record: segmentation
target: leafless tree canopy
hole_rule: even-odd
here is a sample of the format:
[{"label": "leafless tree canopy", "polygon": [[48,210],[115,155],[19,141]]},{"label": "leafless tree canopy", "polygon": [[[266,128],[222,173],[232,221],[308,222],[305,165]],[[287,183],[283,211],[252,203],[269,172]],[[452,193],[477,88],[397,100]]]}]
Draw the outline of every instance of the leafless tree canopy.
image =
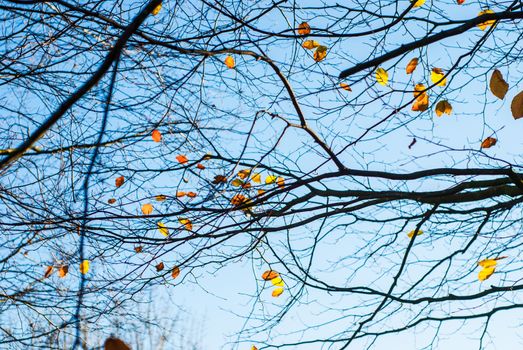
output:
[{"label": "leafless tree canopy", "polygon": [[[138,306],[151,301],[151,291],[168,294],[187,285],[206,286],[206,276],[224,267],[249,262],[252,274],[240,279],[253,304],[238,335],[242,347],[264,349],[370,349],[390,335],[422,334],[420,349],[437,348],[450,323],[456,335],[471,324],[477,327],[468,347],[482,349],[490,344],[489,326],[523,306],[520,257],[523,189],[520,149],[522,126],[511,114],[523,116],[522,77],[523,10],[521,1],[325,1],[89,0],[5,0],[0,7],[0,349],[55,348],[99,348],[101,343],[86,343],[86,329],[107,338],[115,329],[110,325],[115,316],[145,326],[164,324]],[[490,82],[496,68],[507,88],[502,97],[494,96]],[[280,273],[284,286],[273,286],[261,276],[267,269]],[[478,281],[478,261],[491,258],[485,279]],[[405,67],[416,57],[418,66],[408,75]],[[284,288],[280,297],[271,298],[271,289]],[[298,314],[307,319],[305,323],[292,321]],[[222,306],[234,313],[234,303]]]}]

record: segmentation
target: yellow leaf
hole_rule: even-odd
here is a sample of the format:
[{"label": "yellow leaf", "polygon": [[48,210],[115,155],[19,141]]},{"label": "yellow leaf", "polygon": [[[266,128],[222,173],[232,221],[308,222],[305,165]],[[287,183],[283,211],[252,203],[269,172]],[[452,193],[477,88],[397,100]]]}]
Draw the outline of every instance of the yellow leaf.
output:
[{"label": "yellow leaf", "polygon": [[478,279],[481,281],[483,281],[489,278],[495,271],[495,267],[485,267],[480,271],[478,275]]},{"label": "yellow leaf", "polygon": [[413,72],[416,68],[418,64],[419,60],[418,58],[414,58],[410,60],[406,67],[406,73],[409,74],[413,73]]},{"label": "yellow leaf", "polygon": [[159,4],[159,5],[155,7],[151,13],[154,17],[155,16],[161,11],[162,7],[162,3]]},{"label": "yellow leaf", "polygon": [[275,289],[274,289],[272,293],[273,298],[274,297],[278,297],[284,292],[284,288],[283,287],[279,287]]},{"label": "yellow leaf", "polygon": [[257,347],[253,345],[251,348],[251,350],[258,350],[258,348]]},{"label": "yellow leaf", "polygon": [[[409,238],[413,238],[414,236],[415,230],[410,231],[407,235],[408,237]],[[418,230],[417,235],[418,236],[423,234],[424,232],[422,230]]]},{"label": "yellow leaf", "polygon": [[306,49],[311,50],[320,46],[319,42],[318,42],[314,40],[307,40],[302,43],[302,47]]},{"label": "yellow leaf", "polygon": [[438,86],[445,86],[447,82],[446,79],[446,78],[441,68],[433,68],[431,72],[431,81]]},{"label": "yellow leaf", "polygon": [[83,260],[80,265],[80,272],[85,275],[86,274],[87,274],[89,270],[90,264],[89,260]]},{"label": "yellow leaf", "polygon": [[321,45],[317,47],[314,53],[313,57],[316,62],[320,62],[321,61],[326,57],[328,48],[325,46]]},{"label": "yellow leaf", "polygon": [[513,98],[513,99],[511,103],[511,111],[514,119],[519,119],[523,117],[523,91],[519,93]]},{"label": "yellow leaf", "polygon": [[478,265],[484,268],[496,267],[497,263],[497,260],[495,259],[483,259],[477,263]]},{"label": "yellow leaf", "polygon": [[444,114],[446,114],[451,115],[452,111],[452,107],[448,101],[446,100],[442,100],[437,103],[435,109],[436,115],[439,117]]},{"label": "yellow leaf", "polygon": [[58,271],[58,275],[60,278],[64,278],[68,273],[69,268],[68,265],[63,265],[61,266],[60,266]]},{"label": "yellow leaf", "polygon": [[169,235],[169,231],[167,227],[166,227],[164,223],[160,222],[157,223],[157,224],[159,232],[166,237],[170,236]]},{"label": "yellow leaf", "polygon": [[[482,30],[484,30],[488,27],[494,25],[495,21],[496,20],[489,20],[478,24],[478,27]],[[487,9],[482,11],[477,15],[480,16],[486,14],[494,14],[494,11],[490,10],[491,9]]]},{"label": "yellow leaf", "polygon": [[388,77],[388,72],[384,69],[380,67],[376,70],[376,81],[381,85],[386,86],[388,82],[389,76]]},{"label": "yellow leaf", "polygon": [[307,22],[303,22],[299,24],[298,29],[297,31],[299,35],[306,35],[310,34],[311,30],[309,25]]},{"label": "yellow leaf", "polygon": [[267,184],[271,184],[275,182],[276,182],[277,178],[278,177],[274,175],[270,175],[266,177],[265,182]]},{"label": "yellow leaf", "polygon": [[176,279],[180,274],[180,270],[178,266],[175,266],[172,270],[172,271],[171,275],[173,279]]},{"label": "yellow leaf", "polygon": [[275,286],[282,287],[284,286],[284,283],[281,277],[278,277],[271,279],[271,283]]},{"label": "yellow leaf", "polygon": [[153,205],[149,203],[145,203],[147,204],[143,204],[141,208],[143,214],[146,215],[150,215],[153,211]]},{"label": "yellow leaf", "polygon": [[185,226],[185,227],[188,231],[192,231],[192,227],[193,228],[191,220],[186,218],[179,218],[179,223]]},{"label": "yellow leaf", "polygon": [[242,180],[247,178],[250,175],[251,171],[250,169],[242,169],[244,170],[240,170],[237,175],[238,177],[238,178],[242,179]]},{"label": "yellow leaf", "polygon": [[489,148],[493,146],[497,143],[497,139],[492,137],[487,137],[486,139],[482,141],[481,146],[481,148]]},{"label": "yellow leaf", "polygon": [[509,87],[508,83],[504,80],[502,75],[500,71],[496,69],[495,69],[491,77],[489,86],[491,91],[494,95],[500,99],[504,98],[507,92]]},{"label": "yellow leaf", "polygon": [[259,184],[261,183],[261,175],[258,173],[254,174],[252,177],[252,181]]},{"label": "yellow leaf", "polygon": [[413,9],[414,8],[420,7],[427,1],[425,0],[412,0],[410,1],[414,3]]},{"label": "yellow leaf", "polygon": [[262,279],[266,280],[271,280],[279,277],[279,273],[275,271],[271,270],[266,270],[262,275]]},{"label": "yellow leaf", "polygon": [[233,69],[235,66],[235,61],[233,57],[229,55],[225,58],[224,62],[226,66],[230,69]]}]

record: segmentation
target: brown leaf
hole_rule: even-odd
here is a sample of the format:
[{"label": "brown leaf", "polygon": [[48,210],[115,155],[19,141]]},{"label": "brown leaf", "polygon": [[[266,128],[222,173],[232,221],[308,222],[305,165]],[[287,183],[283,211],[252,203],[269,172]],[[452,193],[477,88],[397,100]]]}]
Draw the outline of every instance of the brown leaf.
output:
[{"label": "brown leaf", "polygon": [[50,266],[47,266],[45,270],[44,277],[45,278],[49,278],[52,274],[54,272],[54,268],[51,264]]},{"label": "brown leaf", "polygon": [[413,72],[416,68],[418,64],[419,60],[418,58],[414,58],[410,60],[406,67],[406,73],[409,74],[413,73]]},{"label": "brown leaf", "polygon": [[505,96],[508,91],[509,87],[508,83],[504,80],[502,75],[500,71],[496,69],[493,73],[490,80],[489,86],[491,91],[494,95],[500,99],[504,99]]},{"label": "brown leaf", "polygon": [[217,175],[213,178],[215,179],[211,182],[214,184],[226,183],[227,181],[227,177],[226,177],[222,175]]},{"label": "brown leaf", "polygon": [[115,198],[111,198],[107,200],[108,204],[113,204],[117,201],[116,200]]},{"label": "brown leaf", "polygon": [[60,278],[64,278],[68,273],[69,267],[68,269],[68,265],[63,265],[59,267],[58,271],[58,275]]},{"label": "brown leaf", "polygon": [[516,120],[523,117],[523,91],[522,91],[515,96],[512,101],[511,106],[512,115]]},{"label": "brown leaf", "polygon": [[137,253],[141,253],[143,251],[143,247],[141,246],[136,246],[135,248],[134,246],[134,251]]},{"label": "brown leaf", "polygon": [[497,143],[497,139],[492,137],[487,137],[481,144],[481,148],[489,148],[493,146]]},{"label": "brown leaf", "polygon": [[120,176],[115,179],[115,184],[117,188],[121,187],[124,184],[125,180],[124,176]]},{"label": "brown leaf", "polygon": [[131,350],[131,349],[126,343],[119,339],[118,338],[110,337],[105,341],[104,346],[104,350]]},{"label": "brown leaf", "polygon": [[164,268],[164,264],[165,263],[161,262],[155,266],[157,272],[159,272],[163,270]]},{"label": "brown leaf", "polygon": [[176,279],[180,274],[180,270],[178,266],[176,266],[172,269],[172,273],[171,274],[173,279]]}]

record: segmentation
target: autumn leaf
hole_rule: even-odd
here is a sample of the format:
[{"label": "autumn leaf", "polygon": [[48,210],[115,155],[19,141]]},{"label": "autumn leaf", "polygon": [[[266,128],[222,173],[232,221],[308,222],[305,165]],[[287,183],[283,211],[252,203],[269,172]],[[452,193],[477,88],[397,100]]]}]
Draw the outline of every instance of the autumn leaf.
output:
[{"label": "autumn leaf", "polygon": [[186,192],[182,191],[177,191],[176,193],[176,197],[179,198],[186,196]]},{"label": "autumn leaf", "polygon": [[351,92],[352,92],[352,91],[351,87],[348,84],[344,83],[340,83],[340,87],[345,90]]},{"label": "autumn leaf", "polygon": [[466,1],[464,0],[457,0],[457,4],[460,5],[461,5]]},{"label": "autumn leaf", "polygon": [[195,166],[200,170],[204,170],[206,167],[200,163],[199,163]]},{"label": "autumn leaf", "polygon": [[513,98],[511,105],[511,111],[514,119],[519,119],[523,117],[523,91],[519,93]]},{"label": "autumn leaf", "polygon": [[192,198],[193,198],[197,197],[197,193],[195,192],[190,191],[188,192],[187,193],[187,197]]},{"label": "autumn leaf", "polygon": [[232,186],[235,187],[239,187],[243,185],[243,181],[239,179],[234,179],[231,183]]},{"label": "autumn leaf", "polygon": [[154,17],[155,16],[161,11],[162,7],[162,3],[161,3],[153,9],[151,13]]},{"label": "autumn leaf", "polygon": [[[413,238],[416,231],[417,230],[412,230],[407,234],[408,238]],[[418,230],[417,235],[418,236],[422,235],[424,232],[422,230]]]},{"label": "autumn leaf", "polygon": [[193,228],[191,220],[186,218],[179,218],[178,220],[180,224],[184,225],[185,229],[189,231],[192,231]]},{"label": "autumn leaf", "polygon": [[271,184],[275,182],[276,182],[277,178],[278,177],[274,175],[270,175],[266,177],[265,182],[267,184]]},{"label": "autumn leaf", "polygon": [[496,69],[495,69],[491,77],[489,86],[491,91],[494,95],[500,99],[504,99],[505,96],[508,91],[509,87],[508,83],[504,80],[502,75],[500,71]]},{"label": "autumn leaf", "polygon": [[445,86],[447,82],[445,75],[442,69],[440,68],[433,68],[431,72],[431,81],[438,86]]},{"label": "autumn leaf", "polygon": [[54,272],[54,268],[51,264],[50,266],[47,266],[44,273],[44,278],[49,278],[52,274]]},{"label": "autumn leaf", "polygon": [[258,348],[257,347],[253,345],[251,348],[251,350],[258,350]]},{"label": "autumn leaf", "polygon": [[[484,30],[490,26],[494,25],[495,21],[496,20],[489,20],[478,24],[478,27],[482,30]],[[478,14],[478,17],[487,14],[494,14],[494,11],[490,10],[491,9],[487,9],[482,11]]]},{"label": "autumn leaf", "polygon": [[166,195],[160,194],[161,195],[156,195],[155,198],[156,201],[161,202],[165,201],[167,199]]},{"label": "autumn leaf", "polygon": [[325,46],[321,45],[317,47],[314,53],[313,57],[316,62],[320,62],[321,61],[326,57],[328,48]]},{"label": "autumn leaf", "polygon": [[406,67],[406,74],[412,74],[416,68],[418,64],[419,60],[418,58],[414,58],[410,60]]},{"label": "autumn leaf", "polygon": [[149,203],[147,203],[142,205],[141,210],[144,215],[150,215],[153,211],[153,205]]},{"label": "autumn leaf", "polygon": [[275,271],[271,270],[266,270],[262,275],[262,279],[268,281],[276,278],[279,277],[279,273]]},{"label": "autumn leaf", "polygon": [[162,138],[162,136],[160,132],[161,131],[159,131],[155,129],[153,130],[151,135],[154,142],[161,142]]},{"label": "autumn leaf", "polygon": [[247,189],[251,188],[251,185],[248,181],[247,183],[243,183],[241,186],[242,188]]},{"label": "autumn leaf", "polygon": [[416,99],[412,106],[412,111],[422,112],[428,109],[429,101],[429,97],[427,93],[421,93]]},{"label": "autumn leaf", "polygon": [[303,22],[299,24],[297,31],[299,35],[306,35],[310,34],[311,30],[309,25],[307,22]]},{"label": "autumn leaf", "polygon": [[283,177],[279,177],[276,179],[276,183],[279,188],[282,189],[285,187],[285,181]]},{"label": "autumn leaf", "polygon": [[284,292],[284,288],[283,287],[279,287],[279,288],[274,289],[272,293],[273,298],[274,297],[278,297]]},{"label": "autumn leaf", "polygon": [[311,50],[320,46],[320,43],[318,41],[312,40],[307,40],[302,43],[302,47],[306,49]]},{"label": "autumn leaf", "polygon": [[426,1],[427,0],[412,0],[410,1],[414,3],[413,8],[417,8],[422,6]]},{"label": "autumn leaf", "polygon": [[481,146],[481,148],[489,148],[493,146],[497,143],[497,139],[492,137],[487,137],[486,139],[482,141]]},{"label": "autumn leaf", "polygon": [[479,271],[478,278],[480,281],[483,281],[489,278],[495,271],[495,267],[487,267]]},{"label": "autumn leaf", "polygon": [[239,178],[243,180],[247,178],[250,175],[251,171],[250,169],[242,169],[244,170],[240,170],[237,175],[238,177]]},{"label": "autumn leaf", "polygon": [[88,273],[90,267],[90,263],[89,260],[83,260],[80,264],[80,272],[85,275],[86,274]]},{"label": "autumn leaf", "polygon": [[452,111],[452,107],[450,103],[446,100],[442,100],[437,103],[435,108],[435,112],[438,117],[440,117],[444,114],[446,114],[451,115]]},{"label": "autumn leaf", "polygon": [[257,192],[258,196],[259,196],[263,195],[266,191],[262,189],[258,189]]},{"label": "autumn leaf", "polygon": [[272,285],[280,287],[283,287],[284,285],[284,283],[281,277],[277,277],[272,279],[271,280]]},{"label": "autumn leaf", "polygon": [[163,270],[164,268],[164,264],[165,263],[161,262],[155,266],[157,272],[159,272]]},{"label": "autumn leaf", "polygon": [[235,194],[231,199],[231,204],[233,204],[235,206],[239,206],[241,205],[247,200],[245,196],[241,194]]},{"label": "autumn leaf", "polygon": [[213,180],[212,183],[215,184],[226,183],[227,181],[227,177],[222,175],[216,175]]},{"label": "autumn leaf", "polygon": [[105,341],[104,346],[104,350],[131,350],[131,349],[126,343],[119,339],[118,338],[110,337]]},{"label": "autumn leaf", "polygon": [[135,252],[137,253],[141,253],[143,251],[143,247],[141,246],[138,246],[134,247]]},{"label": "autumn leaf", "polygon": [[115,198],[111,198],[108,200],[108,204],[113,204],[117,201],[116,200]]},{"label": "autumn leaf", "polygon": [[124,176],[120,176],[115,179],[115,184],[117,188],[121,187],[124,184],[125,180]]},{"label": "autumn leaf", "polygon": [[497,263],[497,260],[495,259],[483,259],[477,263],[478,265],[484,268],[496,267]]},{"label": "autumn leaf", "polygon": [[178,266],[175,266],[172,270],[171,275],[173,279],[176,279],[180,274],[180,270]]},{"label": "autumn leaf", "polygon": [[235,61],[233,57],[229,55],[227,55],[224,61],[225,65],[230,69],[233,69],[235,66]]},{"label": "autumn leaf", "polygon": [[376,70],[375,78],[376,76],[376,81],[381,85],[386,86],[388,82],[389,76],[388,77],[388,72],[384,69],[380,67]]},{"label": "autumn leaf", "polygon": [[68,273],[69,268],[68,265],[63,265],[59,267],[58,271],[58,275],[60,278],[64,278]]},{"label": "autumn leaf", "polygon": [[168,229],[163,222],[158,222],[157,225],[159,231],[163,236],[168,237],[169,235],[169,231]]},{"label": "autumn leaf", "polygon": [[188,162],[188,158],[184,155],[178,155],[177,154],[176,159],[179,163],[184,164]]},{"label": "autumn leaf", "polygon": [[261,175],[258,173],[257,173],[252,176],[251,180],[256,183],[259,184],[261,183]]}]

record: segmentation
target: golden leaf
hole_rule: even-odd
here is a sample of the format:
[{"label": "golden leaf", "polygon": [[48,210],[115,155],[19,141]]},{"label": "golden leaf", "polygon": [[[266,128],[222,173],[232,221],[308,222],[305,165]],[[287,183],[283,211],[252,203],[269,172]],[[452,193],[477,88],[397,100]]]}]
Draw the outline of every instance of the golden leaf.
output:
[{"label": "golden leaf", "polygon": [[303,22],[299,24],[297,31],[299,35],[306,35],[310,34],[311,30],[309,25],[307,22]]},{"label": "golden leaf", "polygon": [[388,77],[388,72],[383,68],[379,67],[376,71],[375,78],[376,76],[376,81],[381,85],[386,86],[388,83],[389,75]]},{"label": "golden leaf", "polygon": [[159,4],[159,5],[155,7],[151,13],[154,17],[155,16],[161,11],[162,7],[162,3]]},{"label": "golden leaf", "polygon": [[261,175],[258,173],[257,173],[253,175],[251,179],[252,179],[252,181],[258,184],[262,183],[261,182]]},{"label": "golden leaf", "polygon": [[352,92],[352,91],[351,87],[347,84],[342,82],[341,84],[340,82],[340,87],[345,90],[351,92]]},{"label": "golden leaf", "polygon": [[164,236],[167,237],[169,236],[169,231],[168,229],[163,222],[158,222],[157,224],[159,232]]},{"label": "golden leaf", "polygon": [[232,204],[235,206],[239,206],[243,204],[247,199],[244,195],[240,194],[237,194],[233,196],[231,200],[231,204]]},{"label": "golden leaf", "polygon": [[306,49],[311,50],[320,46],[320,43],[318,41],[312,40],[306,40],[302,43],[302,47]]},{"label": "golden leaf", "polygon": [[478,265],[484,268],[496,267],[497,263],[497,260],[495,259],[483,259],[477,263]]},{"label": "golden leaf", "polygon": [[142,205],[141,210],[144,215],[150,215],[153,211],[153,205],[149,203],[147,203]]},{"label": "golden leaf", "polygon": [[439,117],[444,114],[446,114],[451,115],[452,111],[452,107],[448,101],[446,100],[441,100],[443,101],[439,101],[436,105],[435,110],[436,115]]},{"label": "golden leaf", "polygon": [[270,175],[266,177],[265,182],[267,184],[271,184],[275,182],[276,182],[277,178],[278,177],[274,175]]},{"label": "golden leaf", "polygon": [[426,1],[427,0],[412,0],[410,1],[414,3],[413,8],[417,8],[422,6]]},{"label": "golden leaf", "polygon": [[284,283],[281,277],[278,277],[271,279],[271,283],[275,286],[282,287],[284,286]]},{"label": "golden leaf", "polygon": [[279,287],[279,288],[274,289],[272,293],[273,298],[274,297],[278,297],[284,292],[284,288],[283,287]]},{"label": "golden leaf", "polygon": [[421,93],[416,99],[412,106],[412,111],[422,112],[428,109],[429,102],[429,98],[428,94],[424,93]]},{"label": "golden leaf", "polygon": [[281,187],[281,189],[285,187],[285,181],[283,177],[278,177],[276,180],[276,184],[277,184],[280,189]]},{"label": "golden leaf", "polygon": [[418,64],[419,60],[418,58],[414,58],[410,60],[406,67],[406,73],[411,75],[416,68]]},{"label": "golden leaf", "polygon": [[513,98],[513,99],[511,103],[511,111],[514,119],[519,119],[523,117],[523,91],[519,93]]},{"label": "golden leaf", "polygon": [[431,81],[438,86],[445,86],[447,82],[445,75],[442,69],[440,68],[433,68],[431,72]]},{"label": "golden leaf", "polygon": [[184,225],[186,230],[191,231],[192,231],[193,228],[191,220],[186,218],[179,218],[178,220],[180,224]]},{"label": "golden leaf", "polygon": [[325,46],[321,45],[317,47],[314,53],[313,57],[316,62],[320,62],[321,61],[326,57],[328,48]]},{"label": "golden leaf", "polygon": [[[408,238],[413,238],[415,233],[415,230],[412,230],[407,234]],[[422,230],[418,230],[417,235],[418,236],[423,234],[424,232]]]},{"label": "golden leaf", "polygon": [[[489,20],[478,24],[478,26],[481,30],[485,30],[488,27],[494,25],[495,21],[496,20]],[[478,17],[485,14],[494,14],[494,11],[490,10],[491,9],[487,9],[482,11],[478,14]]]},{"label": "golden leaf", "polygon": [[85,275],[86,274],[88,273],[90,267],[90,263],[89,260],[83,260],[80,265],[80,272]]},{"label": "golden leaf", "polygon": [[230,69],[233,69],[235,66],[235,61],[233,57],[229,55],[228,54],[224,61],[225,65]]},{"label": "golden leaf", "polygon": [[504,80],[502,75],[500,71],[496,69],[495,69],[491,77],[489,86],[491,91],[494,95],[500,99],[504,99],[505,96],[508,91],[509,87],[508,83]]},{"label": "golden leaf", "polygon": [[243,181],[239,179],[234,179],[231,183],[231,185],[235,187],[239,187],[243,185]]},{"label": "golden leaf", "polygon": [[495,271],[495,267],[486,267],[481,270],[478,275],[478,279],[481,281],[483,281],[489,278]]}]

